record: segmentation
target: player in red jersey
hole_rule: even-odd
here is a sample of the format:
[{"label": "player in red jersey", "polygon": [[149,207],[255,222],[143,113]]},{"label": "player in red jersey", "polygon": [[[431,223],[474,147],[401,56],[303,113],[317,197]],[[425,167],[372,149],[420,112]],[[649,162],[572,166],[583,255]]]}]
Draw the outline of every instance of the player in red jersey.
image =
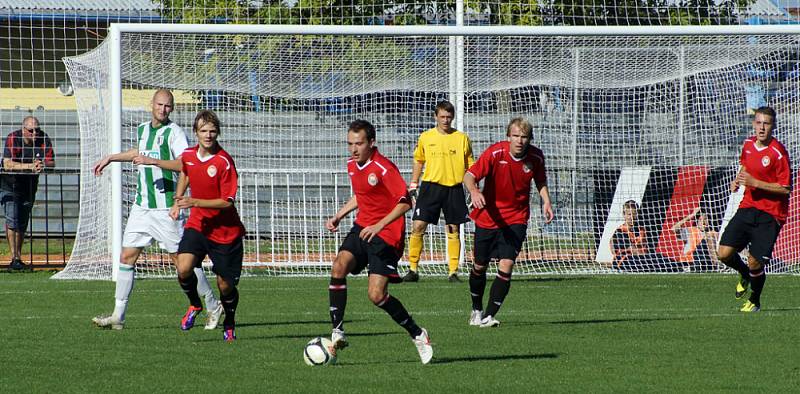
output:
[{"label": "player in red jersey", "polygon": [[[791,185],[791,170],[789,156],[784,146],[772,136],[776,123],[776,113],[771,107],[762,107],[756,110],[753,125],[755,135],[745,140],[740,158],[740,170],[731,185],[731,191],[735,192],[741,185],[745,187],[744,197],[740,203],[736,213],[727,226],[721,238],[717,256],[721,262],[738,271],[741,277],[737,284],[735,296],[738,300],[743,297],[749,285],[752,291],[749,299],[740,310],[744,312],[756,312],[760,310],[760,297],[765,281],[764,265],[770,262],[774,246],[781,228],[788,215],[789,198]],[[744,263],[739,254],[749,243],[748,262]]]},{"label": "player in red jersey", "polygon": [[[477,161],[473,164],[464,176],[464,184],[471,195],[473,210],[470,215],[475,223],[474,263],[470,275],[469,283],[473,306],[469,324],[484,327],[499,326],[495,316],[509,291],[513,265],[525,240],[530,211],[529,203],[531,184],[534,180],[542,201],[542,211],[546,223],[550,223],[554,217],[547,182],[543,151],[530,144],[532,131],[530,123],[522,118],[513,118],[507,128],[507,141],[499,142],[487,148]],[[492,257],[499,260],[497,276],[493,283],[487,308],[483,312],[482,301],[486,283],[486,269]],[[478,182],[484,179],[483,192],[478,187]]]},{"label": "player in red jersey", "polygon": [[405,214],[411,207],[406,185],[395,164],[379,153],[375,143],[376,133],[373,125],[363,120],[356,120],[350,124],[347,134],[348,149],[351,155],[347,167],[354,195],[326,223],[326,228],[332,232],[338,231],[339,222],[352,211],[358,209],[353,226],[341,245],[332,266],[329,289],[330,313],[333,328],[331,338],[335,349],[342,349],[348,345],[344,332],[343,320],[347,300],[346,277],[348,273],[357,274],[367,267],[368,273],[368,296],[373,303],[388,313],[394,321],[408,331],[424,365],[432,359],[433,352],[427,331],[417,325],[399,300],[388,294],[388,282],[397,283],[401,281],[396,265],[403,253],[405,233]]},{"label": "player in red jersey", "polygon": [[[225,314],[223,338],[228,342],[235,341],[235,312],[239,298],[237,286],[241,272],[243,255],[242,236],[246,233],[234,204],[238,185],[238,176],[233,159],[219,144],[217,139],[221,130],[219,118],[213,111],[205,110],[198,113],[194,121],[193,128],[198,140],[198,145],[187,149],[181,154],[182,170],[175,194],[175,202],[169,214],[174,218],[178,217],[181,209],[191,209],[178,250],[177,270],[179,283],[189,299],[190,305],[181,323],[181,330],[189,330],[194,324],[195,317],[202,311],[202,305],[196,287],[197,278],[192,268],[200,265],[207,255],[211,259]],[[191,185],[191,196],[185,195],[186,189]]]}]

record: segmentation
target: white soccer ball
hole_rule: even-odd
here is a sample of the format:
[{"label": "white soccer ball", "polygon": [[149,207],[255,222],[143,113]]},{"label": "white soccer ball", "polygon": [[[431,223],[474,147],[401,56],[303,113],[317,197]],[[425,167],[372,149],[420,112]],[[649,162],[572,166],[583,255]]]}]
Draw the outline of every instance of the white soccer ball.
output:
[{"label": "white soccer ball", "polygon": [[303,358],[306,364],[312,366],[334,364],[336,361],[336,353],[332,343],[329,339],[321,337],[316,337],[307,343],[303,352]]}]

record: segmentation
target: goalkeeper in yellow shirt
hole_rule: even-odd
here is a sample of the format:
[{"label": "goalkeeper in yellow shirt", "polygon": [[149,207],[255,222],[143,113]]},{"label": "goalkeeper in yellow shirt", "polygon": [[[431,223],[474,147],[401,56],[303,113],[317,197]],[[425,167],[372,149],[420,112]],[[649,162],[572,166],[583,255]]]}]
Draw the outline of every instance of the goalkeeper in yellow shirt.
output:
[{"label": "goalkeeper in yellow shirt", "polygon": [[451,127],[455,112],[453,104],[448,101],[442,101],[437,104],[435,111],[436,127],[421,133],[414,154],[414,160],[409,192],[416,200],[412,217],[413,223],[409,243],[409,255],[410,269],[403,279],[406,283],[419,281],[418,266],[423,245],[423,239],[428,223],[439,223],[440,211],[444,213],[447,237],[448,277],[451,282],[460,282],[457,274],[461,244],[458,226],[468,221],[468,213],[462,181],[466,171],[474,162],[471,142],[466,134]]}]

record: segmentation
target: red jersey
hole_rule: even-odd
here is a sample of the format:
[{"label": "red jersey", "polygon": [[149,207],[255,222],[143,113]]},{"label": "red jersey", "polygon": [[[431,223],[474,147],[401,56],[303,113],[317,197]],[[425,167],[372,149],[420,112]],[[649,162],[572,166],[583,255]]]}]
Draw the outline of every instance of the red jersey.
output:
[{"label": "red jersey", "polygon": [[[750,137],[744,142],[740,159],[740,163],[747,172],[755,178],[763,182],[776,183],[787,188],[791,187],[791,171],[789,156],[785,148],[777,139],[773,138],[768,146],[759,149],[756,145],[756,137]],[[739,208],[755,208],[770,214],[781,224],[785,222],[788,215],[789,201],[789,195],[781,195],[750,187],[746,187],[743,200],[739,203]]]},{"label": "red jersey", "polygon": [[531,184],[534,180],[537,186],[546,186],[545,162],[543,152],[537,147],[530,145],[525,155],[519,159],[515,158],[509,153],[509,141],[501,141],[487,148],[480,157],[468,170],[478,181],[485,178],[482,192],[486,201],[485,207],[481,209],[475,209],[469,214],[477,226],[488,229],[494,229],[504,227],[514,224],[527,224],[530,216],[530,209],[529,205]]},{"label": "red jersey", "polygon": [[[410,203],[406,184],[395,164],[379,153],[376,148],[371,158],[361,166],[353,159],[348,160],[347,167],[353,191],[356,197],[358,209],[354,224],[365,227],[375,224],[387,215],[400,203]],[[401,253],[404,248],[405,230],[405,216],[401,215],[400,217],[383,228],[378,235],[383,241],[397,249]]]},{"label": "red jersey", "polygon": [[[198,145],[185,149],[181,156],[183,174],[188,175],[192,198],[212,200],[217,199],[235,201],[238,183],[238,176],[233,159],[227,152],[220,148],[216,154],[203,158],[198,157]],[[205,235],[209,240],[219,244],[229,244],[245,234],[245,230],[234,205],[229,208],[223,209],[193,207],[190,211],[190,215],[184,228],[193,229]]]}]

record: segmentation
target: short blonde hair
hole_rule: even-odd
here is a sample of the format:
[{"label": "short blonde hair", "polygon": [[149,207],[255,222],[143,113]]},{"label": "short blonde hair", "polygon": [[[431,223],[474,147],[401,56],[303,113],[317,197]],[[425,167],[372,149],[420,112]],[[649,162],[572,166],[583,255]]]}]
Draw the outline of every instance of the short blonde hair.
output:
[{"label": "short blonde hair", "polygon": [[509,123],[507,127],[507,136],[510,136],[510,131],[512,126],[516,126],[520,128],[527,133],[527,136],[532,137],[532,126],[528,120],[522,117],[514,117]]}]

